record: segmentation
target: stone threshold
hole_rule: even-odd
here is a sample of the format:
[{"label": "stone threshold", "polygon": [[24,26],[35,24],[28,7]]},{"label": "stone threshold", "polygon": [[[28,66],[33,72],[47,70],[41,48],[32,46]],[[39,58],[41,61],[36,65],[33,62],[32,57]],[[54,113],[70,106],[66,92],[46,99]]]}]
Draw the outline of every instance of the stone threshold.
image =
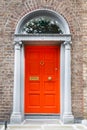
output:
[{"label": "stone threshold", "polygon": [[[87,127],[82,124],[63,124],[60,120],[56,119],[28,119],[26,120],[20,124],[14,124],[16,125],[12,124],[8,124],[8,129],[6,130],[87,130]],[[3,125],[2,128],[0,130],[5,130]]]}]

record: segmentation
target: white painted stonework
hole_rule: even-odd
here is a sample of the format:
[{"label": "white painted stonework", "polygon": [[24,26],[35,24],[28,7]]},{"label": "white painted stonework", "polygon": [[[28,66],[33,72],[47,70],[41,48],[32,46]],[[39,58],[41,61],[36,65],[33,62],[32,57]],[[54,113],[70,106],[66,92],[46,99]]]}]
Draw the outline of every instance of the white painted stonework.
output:
[{"label": "white painted stonework", "polygon": [[14,71],[14,88],[13,103],[13,112],[11,116],[11,123],[15,122],[20,123],[21,123],[23,116],[21,113],[21,101],[20,103],[21,99],[21,84],[20,86],[21,77],[20,73],[21,69],[20,70],[21,66],[20,68],[21,64],[20,65],[21,57],[21,48],[22,42],[15,42],[15,59],[14,64],[15,62]]},{"label": "white painted stonework", "polygon": [[87,126],[87,119],[83,119],[85,120],[82,120],[82,124]]},{"label": "white painted stonework", "polygon": [[[61,120],[65,123],[72,123],[74,122],[74,118],[72,114],[71,103],[71,37],[68,25],[66,21],[62,16],[51,10],[47,10],[47,9],[45,10],[37,10],[33,12],[30,13],[30,15],[28,14],[21,19],[18,24],[16,30],[14,39],[15,43],[15,59],[14,76],[14,85],[13,102],[13,111],[11,117],[11,123],[21,123],[24,119],[24,82],[24,60],[23,62],[24,56],[24,46],[25,42],[23,41],[61,41],[60,63],[60,84],[61,94],[60,92],[61,98],[60,100],[61,104],[61,109],[60,116]],[[27,35],[21,34],[21,28],[25,23],[29,17],[30,18],[33,15],[34,18],[34,14],[39,15],[37,14],[41,15],[42,13],[42,11],[44,16],[44,14],[46,15],[56,19],[60,24],[60,26],[64,34],[58,35],[37,35]]]},{"label": "white painted stonework", "polygon": [[65,46],[65,80],[64,85],[65,89],[64,96],[64,106],[63,121],[65,123],[73,123],[74,122],[74,118],[72,114],[71,105],[71,44],[70,46],[71,43],[69,41],[65,42],[67,41],[64,42]]}]

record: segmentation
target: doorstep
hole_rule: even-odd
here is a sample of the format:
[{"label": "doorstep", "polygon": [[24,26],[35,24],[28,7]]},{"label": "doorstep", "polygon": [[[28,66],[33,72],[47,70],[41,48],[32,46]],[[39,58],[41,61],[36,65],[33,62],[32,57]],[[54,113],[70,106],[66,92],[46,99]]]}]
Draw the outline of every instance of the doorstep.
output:
[{"label": "doorstep", "polygon": [[[10,124],[8,125],[8,129],[6,130],[87,130],[87,127],[81,124],[73,124],[69,125],[71,124],[66,124],[66,125],[61,122],[60,120],[56,119],[29,119],[25,120],[22,124],[17,124],[13,125],[15,124]],[[2,127],[1,130],[4,130],[4,127]]]}]

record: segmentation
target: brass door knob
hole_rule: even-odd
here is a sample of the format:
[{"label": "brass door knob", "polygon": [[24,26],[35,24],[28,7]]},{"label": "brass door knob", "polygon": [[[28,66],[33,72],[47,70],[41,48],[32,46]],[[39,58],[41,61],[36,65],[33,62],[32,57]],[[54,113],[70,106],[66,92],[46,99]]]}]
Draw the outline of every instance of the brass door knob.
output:
[{"label": "brass door knob", "polygon": [[50,76],[49,75],[48,80],[52,80],[52,77]]}]

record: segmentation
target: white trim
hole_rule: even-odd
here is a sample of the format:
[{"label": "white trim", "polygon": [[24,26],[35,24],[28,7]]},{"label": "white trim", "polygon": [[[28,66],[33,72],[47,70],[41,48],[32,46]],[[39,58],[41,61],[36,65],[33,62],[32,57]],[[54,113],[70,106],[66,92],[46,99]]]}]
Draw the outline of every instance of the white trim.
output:
[{"label": "white trim", "polygon": [[21,83],[21,111],[24,119],[24,90],[25,92],[24,88],[25,80],[24,81],[25,77],[24,69],[25,71],[24,67],[25,69],[25,65],[24,62],[25,64],[24,55],[24,44],[22,44],[21,53],[21,75],[20,73],[21,77],[20,75]]},{"label": "white trim", "polygon": [[19,34],[15,34],[14,39],[16,41],[71,41],[71,35],[69,34],[58,34],[60,35],[56,34],[41,34],[43,35],[39,34],[41,35],[36,34],[35,36],[35,34],[31,35]]},{"label": "white trim", "polygon": [[67,41],[64,42],[65,48],[65,73],[64,77],[65,75],[64,87],[65,91],[64,89],[64,105],[63,103],[64,107],[63,120],[64,123],[74,123],[74,115],[73,117],[72,112],[71,97],[71,42],[65,42]]},{"label": "white trim", "polygon": [[14,64],[15,62],[14,69],[14,87],[13,102],[13,111],[11,117],[11,123],[12,123],[16,122],[21,123],[23,116],[21,113],[21,81],[20,83],[21,79],[21,48],[22,42],[15,42],[15,59]]},{"label": "white trim", "polygon": [[60,115],[61,121],[63,119],[64,105],[64,84],[65,76],[64,78],[65,72],[65,67],[64,69],[65,60],[65,56],[64,58],[65,52],[65,48],[64,44],[61,44],[60,53],[60,101],[61,99],[60,106],[61,104],[60,108],[61,106],[61,111]]}]

